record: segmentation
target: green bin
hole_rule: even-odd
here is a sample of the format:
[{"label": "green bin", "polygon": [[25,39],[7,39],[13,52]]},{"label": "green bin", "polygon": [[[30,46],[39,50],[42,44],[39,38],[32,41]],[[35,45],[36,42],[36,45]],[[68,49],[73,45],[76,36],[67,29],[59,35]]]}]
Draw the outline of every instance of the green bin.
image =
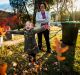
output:
[{"label": "green bin", "polygon": [[62,24],[62,42],[67,45],[75,45],[76,43],[78,33],[78,29],[80,24],[80,22],[67,21],[65,22],[60,23]]}]

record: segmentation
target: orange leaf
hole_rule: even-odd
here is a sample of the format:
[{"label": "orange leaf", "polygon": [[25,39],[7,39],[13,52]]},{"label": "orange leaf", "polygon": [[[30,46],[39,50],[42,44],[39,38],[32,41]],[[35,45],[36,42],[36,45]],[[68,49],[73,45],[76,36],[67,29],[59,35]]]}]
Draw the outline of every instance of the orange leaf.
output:
[{"label": "orange leaf", "polygon": [[0,75],[5,75],[6,73],[7,68],[7,64],[6,63],[2,63],[0,66]]},{"label": "orange leaf", "polygon": [[35,67],[38,68],[39,68],[39,65],[36,64]]},{"label": "orange leaf", "polygon": [[54,39],[55,45],[59,47],[61,45],[60,41],[56,38]]},{"label": "orange leaf", "polygon": [[56,48],[55,46],[56,49],[55,50],[57,51],[61,49],[61,45],[60,41],[56,38],[55,37],[54,41]]},{"label": "orange leaf", "polygon": [[4,31],[3,30],[2,26],[1,28],[0,26],[0,32]]},{"label": "orange leaf", "polygon": [[2,35],[4,30],[1,26],[0,29],[0,35]]},{"label": "orange leaf", "polygon": [[54,50],[56,50],[56,46],[53,46]]},{"label": "orange leaf", "polygon": [[58,56],[56,56],[58,61],[62,61],[66,59],[66,57]]},{"label": "orange leaf", "polygon": [[67,46],[63,48],[60,48],[62,49],[58,51],[61,53],[64,53],[65,52],[70,48]]}]

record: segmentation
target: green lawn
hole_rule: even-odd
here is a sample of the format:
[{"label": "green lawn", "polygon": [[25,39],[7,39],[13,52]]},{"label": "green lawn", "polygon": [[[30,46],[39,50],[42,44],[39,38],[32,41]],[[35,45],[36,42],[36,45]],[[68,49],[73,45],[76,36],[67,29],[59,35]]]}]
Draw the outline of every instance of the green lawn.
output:
[{"label": "green lawn", "polygon": [[[71,73],[71,69],[69,72],[69,68],[64,64],[67,63],[66,60],[61,62],[58,62],[56,58],[55,59],[56,53],[55,51],[53,54],[47,54],[44,52],[39,52],[37,55],[37,60],[41,58],[42,62],[41,61],[42,66],[41,69],[42,67],[41,71],[39,71],[38,75],[61,75],[59,74],[64,75],[78,75],[77,71],[78,72],[80,73],[80,44],[79,46],[80,42],[80,34],[78,34],[77,43],[76,44],[75,55],[74,66],[73,67],[74,69]],[[29,62],[28,61],[26,57],[27,57],[27,54],[23,52],[23,47],[24,49],[23,44],[23,42],[20,43],[16,45],[8,46],[9,47],[5,46],[4,45],[4,49],[2,51],[0,47],[0,61],[8,63],[8,68],[7,72],[10,72],[9,69],[12,68],[12,62],[17,62],[18,65],[17,70],[19,73],[20,72],[22,71],[18,71],[19,70],[23,70],[27,68],[29,66],[27,66]],[[53,45],[54,43],[54,38],[57,37],[59,39],[61,39],[62,35],[61,37],[61,33],[59,33],[55,36],[54,37],[55,34],[53,33],[56,31],[56,32],[61,28],[58,28],[58,30],[55,29],[55,31],[54,30],[53,28],[52,30],[51,28],[50,36],[50,40],[52,51],[54,51]],[[45,41],[43,38],[43,46],[46,51],[45,43]],[[16,38],[13,39],[16,40],[17,38],[18,37],[19,40],[20,38],[20,36],[17,36],[16,37]],[[22,36],[21,36],[21,38],[24,38]],[[71,55],[67,55],[67,57],[69,56]],[[69,62],[68,63],[69,65]],[[48,70],[45,70],[46,69]]]}]

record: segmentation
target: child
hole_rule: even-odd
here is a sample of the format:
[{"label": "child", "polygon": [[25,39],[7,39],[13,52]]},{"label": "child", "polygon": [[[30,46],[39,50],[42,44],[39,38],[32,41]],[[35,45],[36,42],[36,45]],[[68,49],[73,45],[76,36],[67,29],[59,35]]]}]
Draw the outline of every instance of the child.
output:
[{"label": "child", "polygon": [[[45,26],[40,27],[42,28],[38,27],[34,27],[34,25],[29,21],[26,22],[26,23],[23,31],[10,31],[10,33],[15,34],[23,34],[25,39],[24,42],[24,51],[28,53],[28,55],[32,56],[34,61],[36,60],[36,53],[38,52],[38,48],[35,37],[35,34],[39,32],[44,31],[49,27]],[[30,58],[30,60],[31,60],[31,59]]]}]

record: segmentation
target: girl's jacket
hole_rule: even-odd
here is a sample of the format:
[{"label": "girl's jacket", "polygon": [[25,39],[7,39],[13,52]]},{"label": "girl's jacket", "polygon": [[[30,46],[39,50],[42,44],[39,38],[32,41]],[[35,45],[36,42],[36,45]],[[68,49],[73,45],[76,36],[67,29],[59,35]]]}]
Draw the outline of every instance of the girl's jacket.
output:
[{"label": "girl's jacket", "polygon": [[46,30],[42,27],[41,28],[39,27],[34,27],[33,29],[29,30],[15,31],[16,30],[8,31],[12,34],[20,34],[24,35],[24,51],[26,51],[31,54],[32,53],[37,53],[38,52],[38,48],[35,37],[35,34]]}]

